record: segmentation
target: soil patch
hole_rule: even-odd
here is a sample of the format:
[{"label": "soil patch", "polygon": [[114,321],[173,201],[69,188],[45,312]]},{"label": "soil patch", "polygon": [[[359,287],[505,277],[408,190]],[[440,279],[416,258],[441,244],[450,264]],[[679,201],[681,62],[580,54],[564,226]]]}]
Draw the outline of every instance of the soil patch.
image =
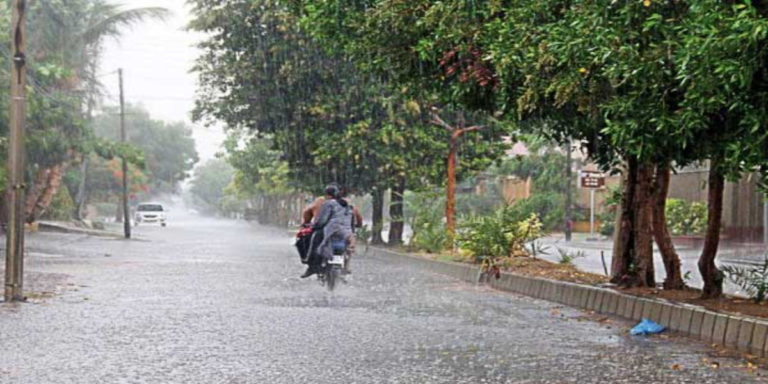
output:
[{"label": "soil patch", "polygon": [[502,270],[526,276],[593,285],[607,283],[609,279],[605,276],[581,271],[570,264],[563,264],[555,263],[545,260],[528,257],[513,257],[505,260]]}]

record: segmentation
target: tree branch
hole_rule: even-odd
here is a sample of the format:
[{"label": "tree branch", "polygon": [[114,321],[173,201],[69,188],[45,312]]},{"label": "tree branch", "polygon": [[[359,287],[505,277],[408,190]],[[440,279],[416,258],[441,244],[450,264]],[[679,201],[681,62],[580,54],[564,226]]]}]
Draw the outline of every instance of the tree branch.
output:
[{"label": "tree branch", "polygon": [[433,112],[431,112],[432,122],[433,124],[444,127],[444,128],[450,132],[452,132],[456,130],[456,129],[448,124],[442,119],[440,117],[437,113]]},{"label": "tree branch", "polygon": [[473,126],[465,128],[464,128],[460,130],[462,134],[468,132],[479,130],[480,130],[486,127],[482,125],[477,125],[479,126]]}]

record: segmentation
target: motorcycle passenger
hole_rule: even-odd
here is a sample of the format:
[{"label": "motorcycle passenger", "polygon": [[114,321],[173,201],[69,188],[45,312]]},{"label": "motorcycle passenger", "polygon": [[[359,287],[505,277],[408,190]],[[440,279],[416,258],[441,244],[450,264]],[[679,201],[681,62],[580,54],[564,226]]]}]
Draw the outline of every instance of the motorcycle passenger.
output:
[{"label": "motorcycle passenger", "polygon": [[[302,213],[303,226],[310,226],[317,217],[323,204],[329,199],[328,196],[321,196],[316,199],[305,208]],[[353,227],[358,228],[362,227],[363,223],[363,219],[362,215],[356,206],[352,205],[354,222]],[[328,186],[333,186],[337,188],[342,198],[346,199],[346,189],[335,183],[333,183]]]}]

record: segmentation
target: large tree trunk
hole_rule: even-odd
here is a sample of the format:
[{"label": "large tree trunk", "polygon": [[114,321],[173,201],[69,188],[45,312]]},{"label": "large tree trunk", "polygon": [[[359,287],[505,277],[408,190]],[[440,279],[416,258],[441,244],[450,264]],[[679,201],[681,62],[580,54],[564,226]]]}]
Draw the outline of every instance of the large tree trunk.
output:
[{"label": "large tree trunk", "polygon": [[404,219],[403,204],[405,188],[405,177],[399,177],[390,192],[390,227],[388,243],[390,246],[397,245],[401,245],[403,242],[404,224]]},{"label": "large tree trunk", "polygon": [[56,164],[54,166],[38,170],[32,187],[25,203],[25,208],[26,222],[30,223],[34,222],[47,211],[62,183],[64,164]]},{"label": "large tree trunk", "polygon": [[630,268],[634,259],[633,255],[634,215],[633,206],[634,208],[635,190],[637,175],[637,162],[633,159],[629,159],[621,178],[622,197],[616,213],[616,222],[614,232],[614,244],[611,271],[611,281],[616,284],[625,285],[631,284],[632,276]]},{"label": "large tree trunk", "polygon": [[670,177],[671,171],[669,163],[657,165],[656,176],[654,182],[653,235],[662,257],[666,273],[666,278],[664,282],[664,288],[668,290],[679,290],[685,287],[681,272],[681,263],[671,238],[666,221],[665,207],[668,194]]},{"label": "large tree trunk", "polygon": [[50,168],[50,172],[48,174],[48,181],[46,186],[40,195],[34,211],[34,220],[35,220],[45,214],[53,201],[61,186],[63,178],[63,174],[64,164],[58,164]]},{"label": "large tree trunk", "polygon": [[636,280],[634,285],[648,287],[655,287],[655,275],[653,259],[653,234],[652,227],[653,205],[653,179],[654,169],[651,164],[642,164],[638,167],[635,197],[634,249]]},{"label": "large tree trunk", "polygon": [[25,213],[25,221],[29,223],[34,222],[35,218],[34,213],[37,203],[42,192],[45,188],[48,180],[50,169],[46,167],[42,167],[37,170],[33,181],[26,195],[24,215]]},{"label": "large tree trunk", "polygon": [[380,245],[384,243],[382,235],[383,225],[384,196],[384,192],[377,187],[372,193],[372,233],[371,244],[376,245]]},{"label": "large tree trunk", "polygon": [[76,219],[81,220],[83,219],[83,209],[85,205],[86,197],[87,178],[88,166],[88,155],[83,155],[81,159],[80,169],[80,173],[81,177],[78,186],[78,190],[75,199],[75,210],[74,214]]},{"label": "large tree trunk", "polygon": [[724,185],[725,185],[724,176],[719,167],[719,159],[715,158],[711,160],[708,182],[708,218],[703,250],[699,260],[698,265],[704,284],[702,295],[703,298],[716,298],[722,296],[723,284],[723,277],[722,272],[718,270],[715,261],[718,249],[721,227]]}]

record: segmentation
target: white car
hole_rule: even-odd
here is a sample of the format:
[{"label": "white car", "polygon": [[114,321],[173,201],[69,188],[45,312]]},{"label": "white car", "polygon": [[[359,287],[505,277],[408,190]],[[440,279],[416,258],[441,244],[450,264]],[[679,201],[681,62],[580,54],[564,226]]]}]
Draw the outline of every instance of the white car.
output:
[{"label": "white car", "polygon": [[165,228],[167,216],[166,218],[167,211],[161,203],[143,203],[138,205],[135,215],[135,225],[139,225],[141,223],[159,223]]}]

